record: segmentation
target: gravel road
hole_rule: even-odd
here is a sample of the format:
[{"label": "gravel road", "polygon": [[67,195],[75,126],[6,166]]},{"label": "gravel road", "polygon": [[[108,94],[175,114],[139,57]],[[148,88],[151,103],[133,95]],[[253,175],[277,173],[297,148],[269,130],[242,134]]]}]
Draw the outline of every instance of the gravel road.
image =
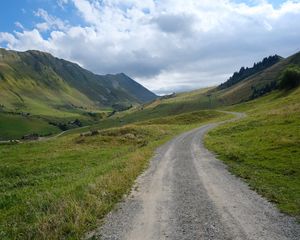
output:
[{"label": "gravel road", "polygon": [[[218,124],[209,124],[182,134],[158,149],[155,156],[151,161],[150,166],[146,172],[139,177],[130,195],[112,212],[106,217],[104,225],[99,229],[86,237],[88,238],[110,240],[126,239],[131,240],[151,240],[172,239],[177,240],[212,239],[271,240],[300,239],[300,225],[296,223],[294,219],[278,212],[275,207],[249,188],[244,182],[229,173],[225,165],[203,146],[203,138],[206,132]],[[238,118],[243,116],[236,113]]]}]

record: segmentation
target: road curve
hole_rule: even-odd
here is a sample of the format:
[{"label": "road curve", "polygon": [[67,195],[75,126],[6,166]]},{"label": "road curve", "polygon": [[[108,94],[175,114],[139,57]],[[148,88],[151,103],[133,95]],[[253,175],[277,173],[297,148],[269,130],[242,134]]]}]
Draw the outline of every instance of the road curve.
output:
[{"label": "road curve", "polygon": [[[276,240],[299,239],[300,233],[300,225],[296,223],[294,219],[278,212],[275,207],[249,188],[244,182],[229,173],[224,164],[216,159],[215,155],[208,151],[203,144],[203,138],[206,132],[219,124],[209,124],[185,133],[175,138],[158,149],[155,156],[151,161],[150,166],[147,171],[138,178],[136,185],[129,196],[112,212],[106,218],[104,224],[101,228],[87,236],[87,238],[110,240],[124,239],[129,240],[154,240],[169,239],[184,240],[218,239],[265,240]],[[244,115],[236,113],[238,119]]]},{"label": "road curve", "polygon": [[86,128],[90,127],[90,125],[85,126],[76,128],[69,129],[61,132],[52,136],[46,137],[41,137],[37,140],[40,141],[47,141],[56,139],[61,136],[73,130],[85,129]]}]

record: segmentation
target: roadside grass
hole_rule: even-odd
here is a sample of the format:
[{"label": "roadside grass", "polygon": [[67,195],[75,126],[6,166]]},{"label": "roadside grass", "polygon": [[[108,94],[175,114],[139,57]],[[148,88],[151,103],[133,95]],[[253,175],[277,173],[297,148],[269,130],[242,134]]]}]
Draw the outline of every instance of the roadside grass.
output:
[{"label": "roadside grass", "polygon": [[41,135],[46,135],[58,133],[60,130],[56,127],[49,124],[46,121],[32,117],[26,117],[18,115],[0,113],[0,141],[2,140],[6,140],[19,139],[23,136],[27,134],[33,133],[37,133]]},{"label": "roadside grass", "polygon": [[[54,141],[42,142],[31,142],[18,145],[12,145],[0,146],[0,239],[80,239],[86,232],[94,229],[100,224],[102,219],[124,195],[129,192],[136,178],[146,167],[156,148],[178,134],[211,121],[218,121],[229,117],[225,114],[204,112],[204,116],[211,116],[207,119],[200,114],[196,114],[192,124],[187,124],[183,116],[177,124],[155,124],[127,125],[120,128],[105,129],[85,135],[72,134],[59,138]],[[192,115],[185,115],[186,119]]]},{"label": "roadside grass", "polygon": [[271,201],[275,203],[281,211],[294,216],[300,221],[300,100],[300,88],[290,92],[275,92],[257,100],[226,108],[227,110],[240,111],[245,111],[248,115],[248,117],[237,122],[227,124],[219,127],[209,132],[206,138],[206,146],[210,149],[218,154],[219,158],[225,162],[233,173],[243,178],[251,187]]}]

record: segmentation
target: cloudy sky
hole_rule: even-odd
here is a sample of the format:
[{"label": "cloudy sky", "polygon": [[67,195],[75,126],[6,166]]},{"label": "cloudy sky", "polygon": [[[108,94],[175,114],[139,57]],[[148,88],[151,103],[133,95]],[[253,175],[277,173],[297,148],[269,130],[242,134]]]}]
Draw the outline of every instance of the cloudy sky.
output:
[{"label": "cloudy sky", "polygon": [[58,57],[67,59],[78,63],[82,66],[98,74],[115,73],[123,72],[157,93],[161,94],[176,91],[188,90],[206,86],[215,85],[227,79],[233,72],[243,66],[249,66],[266,56],[276,54],[286,57],[300,50],[300,1],[268,0],[139,0],[10,0],[1,2],[0,29],[0,46],[9,49],[21,50],[36,49],[49,52]]}]

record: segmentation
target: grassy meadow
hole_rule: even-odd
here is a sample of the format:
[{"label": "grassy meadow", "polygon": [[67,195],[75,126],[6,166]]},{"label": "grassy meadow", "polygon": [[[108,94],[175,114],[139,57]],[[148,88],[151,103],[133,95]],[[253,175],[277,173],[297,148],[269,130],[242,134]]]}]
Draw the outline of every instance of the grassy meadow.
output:
[{"label": "grassy meadow", "polygon": [[102,217],[110,211],[113,207],[131,188],[137,176],[144,170],[157,147],[181,132],[194,128],[208,122],[226,119],[231,116],[215,111],[200,111],[196,113],[188,113],[178,116],[163,118],[159,121],[151,120],[142,124],[132,124],[121,127],[104,129],[87,135],[82,135],[74,133],[46,142],[30,142],[16,145],[0,146],[0,239],[79,239],[88,231],[99,225]]},{"label": "grassy meadow", "polygon": [[83,127],[98,122],[103,118],[110,114],[111,110],[102,109],[100,110],[92,111],[90,116],[87,112],[80,111],[71,113],[63,110],[60,113],[65,115],[59,115],[47,113],[48,115],[29,115],[23,114],[16,112],[8,112],[0,111],[0,141],[20,139],[25,135],[32,134],[37,134],[40,136],[48,136],[56,134],[62,131],[59,127],[59,125],[66,125],[66,129],[78,128],[78,126],[70,123],[78,118]]},{"label": "grassy meadow", "polygon": [[240,121],[221,126],[211,131],[206,138],[206,143],[207,147],[217,153],[220,159],[224,161],[229,167],[230,171],[244,179],[251,187],[271,201],[277,204],[278,208],[282,211],[291,215],[296,216],[300,221],[300,101],[300,88],[287,92],[275,92],[257,100],[231,107],[227,107],[226,110],[237,111],[242,111],[247,113],[248,117]]},{"label": "grassy meadow", "polygon": [[49,124],[45,121],[44,120],[32,117],[26,117],[19,115],[8,114],[0,113],[0,141],[3,140],[8,140],[19,139],[23,136],[32,133],[37,133],[41,135],[45,135],[54,134],[60,131],[57,127],[54,126]]}]

